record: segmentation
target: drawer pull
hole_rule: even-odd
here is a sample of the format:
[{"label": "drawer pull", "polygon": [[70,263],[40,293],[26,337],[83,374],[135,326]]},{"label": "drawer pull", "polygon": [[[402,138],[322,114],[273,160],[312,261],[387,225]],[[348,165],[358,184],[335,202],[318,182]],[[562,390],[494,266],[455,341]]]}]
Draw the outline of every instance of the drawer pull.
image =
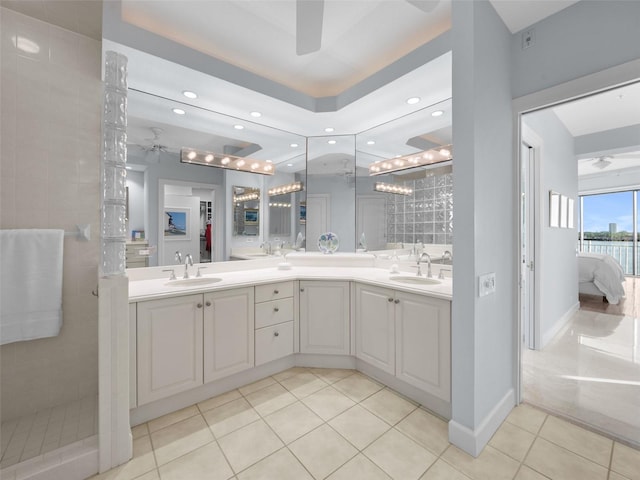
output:
[{"label": "drawer pull", "polygon": [[279,308],[278,307],[274,307],[274,312],[279,312]]},{"label": "drawer pull", "polygon": [[388,298],[388,302],[393,302],[394,299],[392,298]]},{"label": "drawer pull", "polygon": [[279,332],[277,331],[275,331],[274,334],[275,337],[278,337],[279,336]]},{"label": "drawer pull", "polygon": [[395,304],[399,304],[400,302],[399,298],[398,300],[397,298],[394,302]]},{"label": "drawer pull", "polygon": [[202,308],[203,306],[203,304],[201,303],[197,303],[197,308]]},{"label": "drawer pull", "polygon": [[304,288],[300,288],[300,292],[304,292],[306,290]]},{"label": "drawer pull", "polygon": [[208,308],[210,306],[212,305],[211,301],[206,301],[205,304]]},{"label": "drawer pull", "polygon": [[279,291],[278,290],[274,290],[274,294],[277,295],[279,294]]}]

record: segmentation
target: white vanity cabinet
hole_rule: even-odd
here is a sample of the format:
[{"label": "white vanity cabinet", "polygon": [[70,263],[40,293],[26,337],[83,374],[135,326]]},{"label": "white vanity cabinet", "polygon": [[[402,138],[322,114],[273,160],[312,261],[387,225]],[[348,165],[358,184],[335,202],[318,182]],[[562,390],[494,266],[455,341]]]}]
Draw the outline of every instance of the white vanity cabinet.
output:
[{"label": "white vanity cabinet", "polygon": [[210,382],[253,367],[254,363],[254,287],[247,287],[204,294],[204,354],[204,383]]},{"label": "white vanity cabinet", "polygon": [[450,301],[362,284],[356,284],[356,357],[412,385],[445,401],[450,401]]},{"label": "white vanity cabinet", "polygon": [[288,281],[256,286],[255,291],[255,362],[256,366],[293,354],[294,349],[294,281]]},{"label": "white vanity cabinet", "polygon": [[142,405],[198,386],[203,384],[203,294],[197,294],[163,299],[137,302],[137,404]]},{"label": "white vanity cabinet", "polygon": [[335,354],[350,355],[350,283],[346,281],[299,281],[300,323],[300,353]]}]

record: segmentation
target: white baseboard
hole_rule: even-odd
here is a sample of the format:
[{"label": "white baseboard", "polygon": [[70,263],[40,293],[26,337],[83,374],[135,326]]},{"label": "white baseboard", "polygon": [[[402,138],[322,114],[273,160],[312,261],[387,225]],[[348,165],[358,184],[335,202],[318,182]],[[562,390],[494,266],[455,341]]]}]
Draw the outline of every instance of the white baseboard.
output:
[{"label": "white baseboard", "polygon": [[544,349],[553,339],[567,324],[575,313],[579,310],[580,304],[579,302],[576,302],[553,326],[551,329],[543,334],[542,343],[540,350]]},{"label": "white baseboard", "polygon": [[479,425],[477,429],[473,430],[459,423],[452,419],[449,423],[449,442],[476,458],[515,406],[515,393],[513,389],[509,389],[505,396],[500,400]]}]

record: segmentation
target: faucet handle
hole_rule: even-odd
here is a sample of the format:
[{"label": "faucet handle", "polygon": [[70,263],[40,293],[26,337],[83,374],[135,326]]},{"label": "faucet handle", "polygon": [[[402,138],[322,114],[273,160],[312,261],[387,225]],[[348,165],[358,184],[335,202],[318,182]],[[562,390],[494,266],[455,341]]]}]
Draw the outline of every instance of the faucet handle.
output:
[{"label": "faucet handle", "polygon": [[446,271],[451,272],[451,269],[443,268],[441,268],[438,275],[438,279],[442,279],[441,280],[445,278],[444,273]]},{"label": "faucet handle", "polygon": [[196,276],[196,278],[198,278],[202,277],[201,270],[201,269],[205,269],[208,267],[204,266],[198,266]]},{"label": "faucet handle", "polygon": [[176,278],[175,274],[174,269],[165,269],[161,271],[164,272],[171,272],[169,280],[176,280]]}]

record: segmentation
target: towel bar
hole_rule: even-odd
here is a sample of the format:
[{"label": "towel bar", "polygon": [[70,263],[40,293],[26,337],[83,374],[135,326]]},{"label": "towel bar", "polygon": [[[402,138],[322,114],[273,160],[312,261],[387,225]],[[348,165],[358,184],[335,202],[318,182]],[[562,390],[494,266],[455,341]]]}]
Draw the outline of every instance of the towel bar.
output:
[{"label": "towel bar", "polygon": [[91,236],[90,229],[90,224],[83,224],[79,225],[76,225],[76,231],[69,232],[65,231],[64,234],[65,237],[75,236],[77,240],[85,241],[89,241]]}]

